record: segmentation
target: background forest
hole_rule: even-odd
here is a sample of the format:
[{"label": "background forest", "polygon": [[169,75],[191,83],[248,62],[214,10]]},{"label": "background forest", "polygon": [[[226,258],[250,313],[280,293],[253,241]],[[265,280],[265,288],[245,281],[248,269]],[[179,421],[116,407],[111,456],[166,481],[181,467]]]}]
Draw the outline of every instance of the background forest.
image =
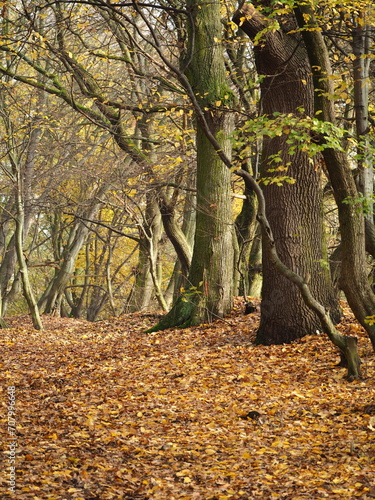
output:
[{"label": "background forest", "polygon": [[371,288],[375,240],[373,213],[374,13],[372,1],[286,1],[226,2],[202,0],[146,2],[12,0],[1,2],[0,177],[0,252],[1,317],[31,310],[35,328],[41,328],[40,312],[93,320],[130,312],[161,309],[167,314],[156,328],[207,323],[230,312],[234,296],[263,296],[257,342],[267,344],[288,342],[322,328],[327,318],[337,322],[341,316],[338,300],[342,292],[375,347],[375,298]]}]

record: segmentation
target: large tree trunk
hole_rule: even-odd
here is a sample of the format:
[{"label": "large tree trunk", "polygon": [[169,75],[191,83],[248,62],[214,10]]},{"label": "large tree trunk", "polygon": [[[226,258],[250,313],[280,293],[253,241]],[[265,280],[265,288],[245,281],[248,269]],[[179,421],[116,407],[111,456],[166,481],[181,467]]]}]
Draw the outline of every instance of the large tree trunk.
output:
[{"label": "large tree trunk", "polygon": [[[222,163],[203,131],[198,126],[197,137],[198,165],[197,172],[197,223],[193,256],[189,278],[190,283],[200,292],[194,296],[194,308],[192,314],[192,323],[197,324],[210,321],[227,313],[231,309],[232,301],[233,261],[233,244],[231,227],[232,219],[232,212],[230,194],[230,172]],[[224,115],[216,124],[212,123],[215,135],[219,133],[222,134],[222,148],[230,156],[228,140],[231,132],[232,124],[230,118]]]},{"label": "large tree trunk", "polygon": [[[365,251],[365,222],[358,199],[358,194],[350,166],[345,152],[336,149],[325,147],[323,153],[338,209],[341,239],[343,243],[341,255],[342,259],[340,285],[356,318],[366,330],[375,349],[375,325],[368,324],[367,317],[375,314],[375,298],[367,278],[367,267]],[[309,29],[302,31],[305,42],[308,49],[309,60],[312,68],[315,86],[315,108],[322,120],[336,124],[336,119],[334,106],[331,98],[333,91],[331,76],[332,72],[328,55],[328,50],[319,28],[311,30],[311,26],[318,28],[314,16],[314,12],[308,4],[298,6],[296,11],[300,27],[304,27],[306,19],[309,19]],[[354,203],[348,203],[351,199]]]},{"label": "large tree trunk", "polygon": [[[296,180],[295,184],[285,184],[281,187],[272,182],[264,187],[264,194],[268,219],[272,229],[278,254],[285,265],[300,275],[311,276],[310,286],[314,296],[332,312],[335,319],[339,318],[339,313],[330,282],[330,278],[321,266],[323,255],[322,243],[324,236],[323,232],[322,207],[319,170],[312,165],[306,153],[298,151],[292,156],[288,155],[288,130],[280,136],[264,139],[261,167],[261,176],[270,177],[278,174],[267,172],[271,168],[276,168],[271,159],[275,155],[281,154],[283,167],[290,165],[286,174]],[[278,31],[266,30],[270,22],[251,5],[247,4],[235,14],[234,19],[252,40],[263,30],[267,31],[254,49],[258,74],[263,76],[261,87],[262,111],[271,118],[274,112],[297,115],[302,113],[311,116],[313,112],[313,89],[310,66],[304,46],[297,34],[287,34],[296,24],[292,15],[280,20],[281,27]],[[263,344],[274,344],[290,342],[307,334],[311,334],[320,328],[320,322],[316,314],[305,303],[297,286],[291,286],[290,281],[274,267],[265,245],[263,253],[263,274],[261,320],[256,342]],[[303,112],[297,110],[303,108]]]},{"label": "large tree trunk", "polygon": [[192,10],[194,29],[190,39],[192,52],[192,56],[188,69],[188,75],[194,94],[202,107],[205,123],[202,125],[202,115],[197,121],[197,211],[194,247],[187,288],[183,297],[179,298],[170,312],[152,331],[174,326],[198,324],[220,318],[230,310],[232,305],[233,264],[232,211],[230,193],[230,171],[225,165],[207,136],[206,127],[220,145],[220,149],[230,158],[231,149],[229,140],[233,129],[233,120],[230,113],[216,109],[224,102],[230,102],[231,92],[227,86],[223,50],[219,42],[222,35],[219,0],[189,0],[188,5]]},{"label": "large tree trunk", "polygon": [[320,320],[323,331],[325,331],[332,342],[339,348],[343,364],[348,367],[347,379],[352,381],[361,377],[360,362],[357,345],[357,339],[351,336],[343,335],[337,331],[328,312],[326,310],[323,305],[318,302],[312,294],[309,285],[310,277],[304,278],[291,270],[281,261],[278,255],[272,231],[266,216],[266,211],[264,195],[261,189],[254,179],[246,171],[240,170],[236,173],[244,178],[246,185],[253,188],[257,195],[259,205],[258,208],[258,217],[262,230],[264,244],[268,257],[272,262],[277,271],[298,287],[304,300],[309,308],[315,311]]},{"label": "large tree trunk", "polygon": [[[197,212],[194,248],[189,277],[189,282],[191,286],[193,306],[190,319],[192,325],[210,321],[227,313],[232,305],[233,255],[232,228],[232,210],[230,194],[230,172],[223,163],[207,136],[202,124],[198,119],[196,140],[197,146]],[[229,140],[233,130],[233,119],[230,113],[221,111],[216,108],[230,99],[231,93],[227,85],[223,49],[219,41],[222,35],[220,16],[221,1],[217,0],[190,0],[187,5],[192,8],[194,20],[194,43],[190,36],[193,51],[191,63],[189,67],[189,79],[201,105],[206,109],[205,114],[206,122],[212,135],[216,138],[225,154],[230,158],[231,154],[231,146]]]}]

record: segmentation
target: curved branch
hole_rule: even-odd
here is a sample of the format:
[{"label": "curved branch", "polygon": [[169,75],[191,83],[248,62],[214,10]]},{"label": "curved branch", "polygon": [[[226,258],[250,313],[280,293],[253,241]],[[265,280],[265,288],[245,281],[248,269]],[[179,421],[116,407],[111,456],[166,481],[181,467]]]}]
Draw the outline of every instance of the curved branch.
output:
[{"label": "curved branch", "polygon": [[183,276],[187,276],[191,262],[191,250],[184,234],[176,222],[174,214],[174,206],[167,200],[165,196],[161,195],[159,201],[159,208],[161,213],[164,229],[176,252],[181,264]]},{"label": "curved branch", "polygon": [[239,170],[235,173],[243,178],[245,183],[249,189],[253,189],[257,196],[258,200],[258,213],[257,217],[262,227],[263,238],[263,242],[269,258],[279,272],[288,279],[297,285],[307,306],[313,310],[319,318],[323,329],[327,334],[333,344],[337,346],[345,359],[348,368],[348,372],[347,376],[348,380],[353,380],[361,377],[360,367],[360,360],[357,348],[357,338],[350,336],[344,336],[337,331],[332,321],[328,312],[313,296],[308,285],[309,277],[303,278],[287,267],[279,258],[277,252],[271,229],[268,222],[265,211],[265,202],[262,190],[259,185],[249,173],[243,170]]}]

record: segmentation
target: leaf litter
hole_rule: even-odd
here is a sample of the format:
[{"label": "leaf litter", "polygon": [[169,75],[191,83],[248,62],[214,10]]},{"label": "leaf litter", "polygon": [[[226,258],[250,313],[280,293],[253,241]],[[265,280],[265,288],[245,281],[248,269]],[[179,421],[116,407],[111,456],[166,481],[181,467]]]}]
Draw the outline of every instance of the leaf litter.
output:
[{"label": "leaf litter", "polygon": [[10,328],[1,330],[2,370],[1,399],[3,408],[0,432],[5,468],[7,455],[7,387],[15,386],[17,440],[16,459],[16,494],[9,492],[6,473],[0,481],[0,497],[41,500],[108,500],[112,499],[209,500],[362,498],[375,498],[375,357],[368,339],[344,303],[344,318],[339,328],[341,332],[358,336],[364,379],[349,383],[344,379],[345,369],[338,367],[339,354],[324,334],[309,336],[289,345],[254,346],[255,332],[259,322],[259,313],[243,316],[243,303],[238,299],[232,314],[223,321],[182,330],[175,329],[151,334],[142,333],[158,320],[154,315],[132,314],[93,323],[82,320],[44,317],[45,331],[33,331],[28,315],[9,318]]}]

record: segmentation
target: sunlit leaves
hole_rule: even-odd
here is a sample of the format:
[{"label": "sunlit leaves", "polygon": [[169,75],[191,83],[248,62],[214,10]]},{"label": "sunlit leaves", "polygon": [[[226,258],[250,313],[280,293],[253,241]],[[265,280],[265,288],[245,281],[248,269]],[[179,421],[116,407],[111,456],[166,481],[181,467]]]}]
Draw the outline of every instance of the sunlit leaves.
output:
[{"label": "sunlit leaves", "polygon": [[370,316],[366,317],[366,322],[370,325],[374,325],[375,323],[375,315]]},{"label": "sunlit leaves", "polygon": [[[339,150],[343,148],[342,141],[345,133],[343,129],[334,125],[329,122],[323,122],[317,118],[289,113],[289,114],[274,113],[272,118],[264,115],[247,121],[238,133],[238,138],[235,142],[235,147],[240,150],[242,158],[249,154],[253,143],[258,141],[260,137],[267,137],[271,138],[280,137],[284,137],[287,146],[286,153],[293,156],[298,151],[302,151],[312,157],[326,148],[331,148]],[[282,160],[280,155],[277,159],[273,157],[273,162]]]}]

